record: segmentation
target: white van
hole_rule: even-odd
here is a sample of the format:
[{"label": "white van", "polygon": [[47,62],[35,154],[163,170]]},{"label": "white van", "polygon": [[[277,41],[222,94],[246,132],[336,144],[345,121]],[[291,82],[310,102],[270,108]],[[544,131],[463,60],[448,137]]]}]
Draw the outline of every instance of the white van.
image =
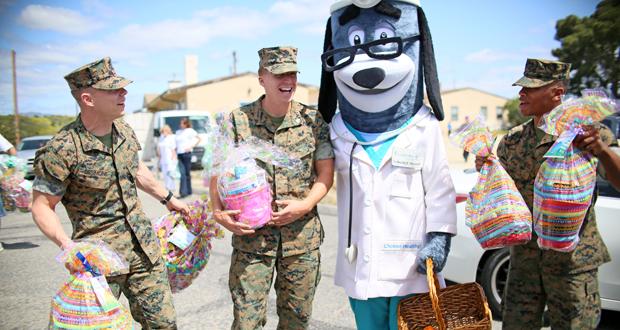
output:
[{"label": "white van", "polygon": [[[146,141],[150,140],[145,147],[145,153],[142,158],[147,160],[155,157],[155,151],[157,146],[157,142],[160,135],[160,129],[165,125],[169,125],[174,133],[180,128],[180,119],[187,118],[191,121],[192,127],[198,134],[201,140],[200,144],[193,149],[191,158],[192,168],[201,168],[201,161],[205,150],[204,146],[208,143],[208,139],[209,135],[212,131],[211,125],[214,123],[211,118],[212,114],[207,111],[185,110],[169,110],[165,111],[156,112],[153,117],[152,136]],[[147,155],[147,150],[150,154]]]}]

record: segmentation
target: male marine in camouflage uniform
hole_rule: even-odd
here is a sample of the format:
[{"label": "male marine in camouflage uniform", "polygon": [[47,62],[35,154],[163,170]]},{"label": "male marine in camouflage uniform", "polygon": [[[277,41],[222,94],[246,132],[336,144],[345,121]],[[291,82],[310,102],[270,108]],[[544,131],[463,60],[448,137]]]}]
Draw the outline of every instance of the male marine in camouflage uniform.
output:
[{"label": "male marine in camouflage uniform", "polygon": [[108,57],[80,67],[65,77],[82,111],[76,120],[65,127],[44,147],[37,152],[34,165],[36,177],[33,188],[33,218],[44,234],[63,249],[71,248],[72,242],[65,233],[54,210],[59,201],[65,206],[73,228],[72,239],[102,239],[129,263],[129,272],[107,277],[111,288],[117,297],[123,292],[128,299],[134,319],[142,324],[143,329],[176,329],[175,312],[165,266],[151,223],[142,210],[136,187],[158,199],[170,210],[188,211],[187,206],[176,199],[156,181],[148,169],[137,157],[140,146],[132,129],[121,118],[124,112],[125,88],[131,81],[116,75]]},{"label": "male marine in camouflage uniform", "polygon": [[268,293],[272,282],[274,269],[277,273],[275,287],[277,295],[278,329],[304,329],[308,327],[315,290],[320,278],[320,258],[319,247],[323,239],[323,229],[315,206],[332,186],[334,154],[329,139],[329,130],[318,111],[292,100],[297,82],[296,49],[291,47],[275,47],[260,49],[259,80],[266,93],[253,103],[233,111],[231,115],[237,141],[253,136],[268,141],[285,150],[288,154],[301,160],[303,164],[301,168],[287,169],[258,162],[267,172],[274,200],[272,219],[269,225],[255,230],[244,224],[235,222],[231,217],[239,211],[219,211],[222,207],[215,188],[216,177],[210,183],[217,221],[234,233],[232,244],[234,248],[229,275],[229,285],[234,305],[234,321],[231,329],[255,329],[263,327],[266,322],[266,312]]},{"label": "male marine in camouflage uniform", "polygon": [[[538,247],[535,232],[531,241],[524,245],[512,247],[510,251],[510,267],[503,299],[503,329],[540,329],[545,303],[548,307],[551,327],[561,329],[594,329],[600,320],[601,304],[598,288],[597,270],[600,265],[610,261],[609,253],[597,229],[595,214],[591,206],[580,233],[580,241],[573,252],[561,252],[550,250],[543,250]],[[512,85],[522,86],[520,93],[520,110],[524,116],[534,116],[531,120],[511,130],[499,143],[497,153],[500,161],[514,181],[528,206],[532,210],[534,181],[544,155],[558,137],[547,134],[538,127],[542,116],[560,104],[570,72],[570,64],[548,60],[528,59],[523,77]],[[608,128],[599,125],[587,128],[586,134],[575,141],[574,145],[599,157],[605,152],[612,152],[608,146],[614,141],[612,133]],[[600,167],[610,170],[612,164],[601,157]],[[482,159],[477,156],[476,167],[482,166]],[[597,192],[595,191],[591,205],[596,203]]]}]

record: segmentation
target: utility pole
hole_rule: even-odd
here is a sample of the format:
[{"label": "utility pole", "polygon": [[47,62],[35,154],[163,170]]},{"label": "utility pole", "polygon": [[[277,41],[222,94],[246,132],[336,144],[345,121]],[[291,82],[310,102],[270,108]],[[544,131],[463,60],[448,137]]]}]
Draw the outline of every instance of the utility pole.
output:
[{"label": "utility pole", "polygon": [[12,67],[13,89],[13,96],[14,114],[15,136],[15,145],[17,146],[20,142],[19,116],[17,96],[17,92],[16,71],[16,52],[13,50],[11,50]]},{"label": "utility pole", "polygon": [[232,75],[236,75],[237,74],[237,70],[236,68],[237,62],[236,51],[232,51],[234,52],[232,54],[233,58]]}]

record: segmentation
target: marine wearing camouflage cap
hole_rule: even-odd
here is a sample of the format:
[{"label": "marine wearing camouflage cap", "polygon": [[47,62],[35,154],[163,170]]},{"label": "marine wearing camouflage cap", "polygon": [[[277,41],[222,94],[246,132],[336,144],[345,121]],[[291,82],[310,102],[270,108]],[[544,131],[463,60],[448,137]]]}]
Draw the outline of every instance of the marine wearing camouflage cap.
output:
[{"label": "marine wearing camouflage cap", "polygon": [[524,76],[514,83],[513,86],[520,86],[528,88],[536,88],[544,86],[556,81],[568,80],[570,71],[571,64],[562,62],[540,59],[534,59],[528,58],[525,65]]},{"label": "marine wearing camouflage cap", "polygon": [[131,83],[132,81],[117,75],[112,65],[111,60],[108,56],[104,58],[85,65],[71,72],[64,77],[72,91],[84,88],[91,87],[104,90],[114,90],[122,88]]},{"label": "marine wearing camouflage cap", "polygon": [[259,66],[272,73],[273,74],[282,74],[290,72],[298,72],[297,65],[297,48],[286,46],[281,47],[274,47],[264,48],[258,51],[260,59]]}]

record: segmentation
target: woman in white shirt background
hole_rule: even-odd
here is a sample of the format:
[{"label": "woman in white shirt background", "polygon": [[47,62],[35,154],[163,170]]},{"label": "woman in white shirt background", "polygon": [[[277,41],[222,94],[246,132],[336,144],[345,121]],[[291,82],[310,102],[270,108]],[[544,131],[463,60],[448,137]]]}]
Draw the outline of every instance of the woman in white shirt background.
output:
[{"label": "woman in white shirt background", "polygon": [[165,188],[171,191],[175,190],[175,173],[177,173],[178,162],[176,148],[176,139],[172,132],[172,130],[169,125],[164,125],[160,131],[160,136],[157,147],[157,154],[159,158],[159,162],[160,170],[163,175]]},{"label": "woman in white shirt background", "polygon": [[181,198],[185,197],[192,194],[191,179],[191,150],[201,142],[197,132],[192,127],[191,121],[187,118],[182,118],[180,124],[180,128],[176,133],[176,147],[180,173],[180,188],[179,193]]}]

